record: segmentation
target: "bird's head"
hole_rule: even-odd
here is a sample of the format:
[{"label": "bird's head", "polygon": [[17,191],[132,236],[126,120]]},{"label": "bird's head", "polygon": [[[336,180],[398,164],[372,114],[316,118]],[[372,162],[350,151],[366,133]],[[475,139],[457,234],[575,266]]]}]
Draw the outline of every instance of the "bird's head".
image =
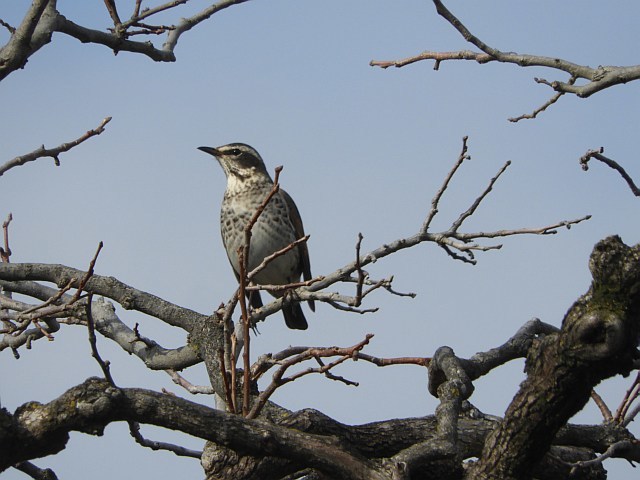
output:
[{"label": "bird's head", "polygon": [[197,148],[198,149],[215,157],[223,169],[227,178],[242,181],[249,178],[258,179],[264,176],[271,180],[270,176],[261,157],[257,151],[249,145],[241,143],[233,143],[215,148],[203,146]]}]

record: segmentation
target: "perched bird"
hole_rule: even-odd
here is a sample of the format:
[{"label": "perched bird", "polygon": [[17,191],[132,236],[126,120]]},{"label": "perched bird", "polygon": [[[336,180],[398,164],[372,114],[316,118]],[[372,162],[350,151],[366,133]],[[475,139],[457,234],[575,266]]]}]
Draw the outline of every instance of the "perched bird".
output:
[{"label": "perched bird", "polygon": [[[220,214],[220,221],[223,244],[237,279],[240,272],[238,250],[245,242],[244,230],[247,224],[273,188],[273,181],[267,170],[261,157],[255,149],[243,143],[233,143],[215,148],[209,147],[198,147],[198,149],[216,157],[226,176],[227,182]],[[268,256],[284,248],[305,235],[300,214],[292,198],[284,190],[280,189],[271,199],[253,227],[249,250],[248,271],[253,270]],[[261,285],[284,285],[299,281],[301,274],[305,280],[311,279],[310,264],[307,245],[303,242],[285,254],[275,258],[253,278],[253,283]],[[309,326],[298,302],[285,305],[282,309],[287,327],[293,329],[305,329]],[[259,291],[254,291],[247,295],[252,307],[257,308],[263,306]],[[274,297],[283,296],[284,291],[269,291]],[[308,301],[310,308],[314,311],[314,301]]]}]

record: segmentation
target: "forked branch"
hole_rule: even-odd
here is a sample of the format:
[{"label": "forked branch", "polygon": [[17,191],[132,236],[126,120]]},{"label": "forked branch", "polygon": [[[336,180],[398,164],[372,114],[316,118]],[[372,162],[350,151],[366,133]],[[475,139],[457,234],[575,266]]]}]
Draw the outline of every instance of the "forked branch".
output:
[{"label": "forked branch", "polygon": [[[398,68],[425,60],[435,60],[434,70],[438,70],[440,65],[443,61],[463,60],[472,61],[483,64],[495,61],[503,63],[509,63],[524,67],[542,67],[566,73],[570,76],[567,81],[549,80],[542,78],[535,78],[536,82],[550,87],[558,93],[532,113],[508,119],[513,122],[528,118],[533,118],[553,104],[564,94],[573,94],[581,98],[586,98],[609,87],[640,79],[640,65],[626,66],[599,66],[595,68],[577,64],[560,58],[512,52],[505,52],[490,46],[475,35],[445,6],[441,0],[432,0],[436,8],[437,13],[455,28],[465,40],[481,51],[464,50],[449,52],[442,52],[426,51],[414,56],[399,60],[386,61],[372,60],[369,65],[383,68],[394,67]],[[576,84],[579,79],[586,80],[586,83]]]}]

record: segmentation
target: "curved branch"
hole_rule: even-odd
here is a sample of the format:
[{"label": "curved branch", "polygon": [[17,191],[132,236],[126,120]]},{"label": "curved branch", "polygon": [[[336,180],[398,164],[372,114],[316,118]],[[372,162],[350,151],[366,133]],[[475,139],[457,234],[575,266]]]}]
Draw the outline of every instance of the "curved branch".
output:
[{"label": "curved branch", "polygon": [[588,163],[593,157],[619,173],[625,181],[634,195],[640,198],[640,189],[622,166],[615,161],[603,155],[604,151],[603,146],[595,150],[588,150],[580,159],[580,163],[583,170],[586,171],[589,169]]},{"label": "curved branch", "polygon": [[88,131],[83,135],[72,141],[64,143],[55,148],[47,149],[43,146],[27,154],[16,157],[0,166],[0,177],[12,168],[20,166],[43,157],[50,157],[54,159],[56,167],[60,165],[59,154],[66,152],[94,136],[99,135],[105,130],[105,126],[111,121],[111,117],[106,117],[97,128]]},{"label": "curved branch", "polygon": [[368,465],[368,461],[345,452],[338,444],[326,437],[296,431],[265,422],[247,420],[235,415],[212,409],[174,396],[141,389],[118,389],[101,379],[92,378],[66,392],[59,398],[45,405],[32,402],[17,409],[10,422],[0,432],[0,444],[4,453],[0,461],[0,471],[29,458],[55,453],[65,448],[69,432],[76,431],[92,434],[100,434],[109,423],[117,421],[132,421],[160,426],[209,440],[249,454],[279,456],[312,466],[337,479],[375,480],[384,478]]}]

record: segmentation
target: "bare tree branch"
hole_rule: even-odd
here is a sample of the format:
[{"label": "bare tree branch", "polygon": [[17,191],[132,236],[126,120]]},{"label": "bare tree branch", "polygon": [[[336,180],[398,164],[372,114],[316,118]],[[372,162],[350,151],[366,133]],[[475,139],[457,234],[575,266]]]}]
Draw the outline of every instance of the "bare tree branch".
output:
[{"label": "bare tree branch", "polygon": [[30,462],[21,462],[13,467],[27,475],[28,475],[35,480],[58,480],[58,478],[53,470],[49,469],[41,469],[37,467],[37,466]]},{"label": "bare tree branch", "polygon": [[583,170],[587,171],[589,168],[588,162],[593,158],[600,161],[611,168],[617,171],[627,183],[630,189],[635,196],[640,197],[640,188],[637,187],[632,179],[623,167],[613,160],[603,155],[604,151],[603,146],[596,150],[588,150],[580,159],[580,163]]},{"label": "bare tree branch", "polygon": [[62,144],[55,148],[47,149],[43,146],[27,154],[16,157],[0,166],[0,176],[12,168],[20,166],[43,157],[49,157],[53,158],[56,166],[60,166],[59,154],[66,152],[94,136],[101,134],[105,129],[104,127],[111,121],[111,117],[106,117],[97,128],[88,131],[83,135],[72,141]]},{"label": "bare tree branch", "polygon": [[[568,73],[570,77],[568,81],[551,81],[539,78],[534,79],[538,83],[547,85],[560,94],[574,94],[581,98],[586,98],[609,87],[640,79],[640,65],[622,67],[618,66],[598,66],[597,68],[576,64],[560,58],[510,52],[504,52],[488,45],[476,36],[439,0],[432,0],[436,8],[437,13],[453,26],[466,41],[478,48],[480,52],[466,50],[451,52],[439,52],[425,51],[418,55],[400,60],[392,61],[384,61],[372,60],[369,65],[383,68],[394,67],[402,67],[423,60],[435,60],[434,70],[438,70],[441,62],[451,60],[471,60],[482,64],[494,61],[513,64],[523,67],[544,67]],[[559,99],[560,95],[556,95],[531,114],[510,119],[510,121],[517,121],[524,118],[533,118]],[[575,85],[578,79],[587,80],[585,84]]]}]

